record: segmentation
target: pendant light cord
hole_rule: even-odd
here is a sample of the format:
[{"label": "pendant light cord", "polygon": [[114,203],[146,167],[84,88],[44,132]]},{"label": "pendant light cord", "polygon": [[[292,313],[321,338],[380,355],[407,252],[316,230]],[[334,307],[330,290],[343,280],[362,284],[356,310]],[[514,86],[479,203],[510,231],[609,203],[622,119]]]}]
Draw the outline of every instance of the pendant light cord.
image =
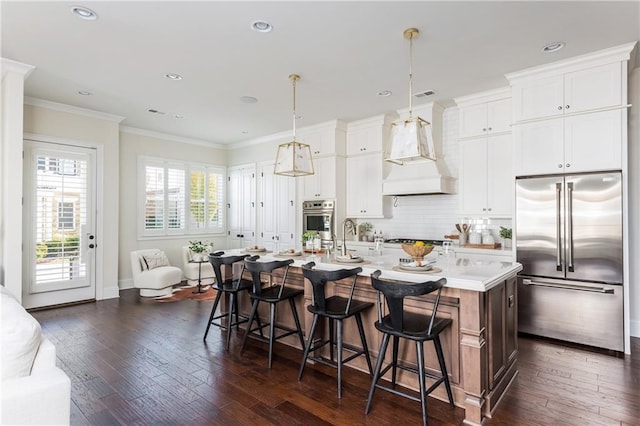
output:
[{"label": "pendant light cord", "polygon": [[293,107],[293,139],[295,142],[296,138],[296,81],[300,78],[297,74],[293,74],[289,76],[292,82],[293,90],[293,103],[292,101]]},{"label": "pendant light cord", "polygon": [[412,72],[413,52],[413,47],[412,49],[413,41],[413,36],[412,36],[410,37],[409,38],[409,117],[411,120],[412,116]]}]

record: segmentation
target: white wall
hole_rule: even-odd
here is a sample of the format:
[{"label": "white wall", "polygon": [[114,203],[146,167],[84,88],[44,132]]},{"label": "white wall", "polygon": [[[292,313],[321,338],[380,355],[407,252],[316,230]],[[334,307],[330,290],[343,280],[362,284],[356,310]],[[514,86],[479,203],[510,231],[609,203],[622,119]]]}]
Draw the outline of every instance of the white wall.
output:
[{"label": "white wall", "polygon": [[173,237],[159,237],[138,239],[137,234],[137,160],[140,155],[169,159],[224,166],[227,164],[227,150],[201,144],[183,143],[184,139],[177,138],[173,139],[167,135],[154,134],[150,132],[134,133],[125,129],[120,135],[120,209],[118,283],[120,288],[129,288],[133,285],[131,278],[130,252],[139,249],[156,248],[165,251],[171,264],[182,268],[181,247],[187,245],[189,240],[199,239],[212,242],[216,248],[224,248],[226,244],[226,236],[213,237],[209,235],[196,235]]},{"label": "white wall", "polygon": [[[96,270],[96,298],[100,299],[112,297],[118,297],[117,280],[118,256],[118,233],[109,231],[118,229],[118,216],[119,196],[118,192],[119,170],[118,166],[119,158],[119,120],[111,119],[101,119],[79,113],[68,112],[73,109],[57,104],[49,103],[51,108],[29,105],[24,105],[24,132],[35,135],[40,135],[44,138],[53,138],[69,141],[78,141],[101,147],[103,154],[103,171],[104,183],[101,200],[103,210],[98,212],[98,231],[96,236],[98,244],[98,257],[103,259],[102,264],[98,263]],[[61,106],[63,110],[53,109]],[[100,235],[101,228],[105,231]]]}]

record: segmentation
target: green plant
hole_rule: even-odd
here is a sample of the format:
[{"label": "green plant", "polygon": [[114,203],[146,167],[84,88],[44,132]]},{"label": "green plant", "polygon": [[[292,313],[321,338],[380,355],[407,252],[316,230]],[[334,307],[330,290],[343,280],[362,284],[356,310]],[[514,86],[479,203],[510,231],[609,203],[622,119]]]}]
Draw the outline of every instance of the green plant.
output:
[{"label": "green plant", "polygon": [[309,240],[313,240],[317,234],[315,231],[307,231],[302,234],[302,243],[304,243]]},{"label": "green plant", "polygon": [[203,242],[199,240],[194,240],[196,241],[189,241],[189,248],[192,252],[197,253],[202,253],[212,248],[213,248],[213,244],[208,242],[204,243]]},{"label": "green plant", "polygon": [[499,236],[504,239],[512,239],[512,229],[501,226],[500,227]]},{"label": "green plant", "polygon": [[36,247],[36,254],[38,259],[45,258],[48,252],[48,248],[46,244],[42,243],[38,243]]}]

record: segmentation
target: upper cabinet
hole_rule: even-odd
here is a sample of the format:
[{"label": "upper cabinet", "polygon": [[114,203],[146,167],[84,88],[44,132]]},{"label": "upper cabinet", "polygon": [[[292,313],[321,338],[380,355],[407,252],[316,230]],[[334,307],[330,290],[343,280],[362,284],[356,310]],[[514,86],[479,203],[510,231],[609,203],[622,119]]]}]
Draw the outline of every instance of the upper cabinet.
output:
[{"label": "upper cabinet", "polygon": [[465,106],[464,98],[455,99],[459,106],[459,139],[511,132],[511,101],[509,91],[501,91],[494,94],[497,96],[503,96],[506,98],[476,104],[472,104]]},{"label": "upper cabinet", "polygon": [[598,109],[618,106],[622,106],[622,62],[617,62],[592,67],[559,75],[520,81],[513,85],[514,121],[520,121],[560,116],[565,114],[585,112]]},{"label": "upper cabinet", "polygon": [[382,151],[389,136],[389,129],[392,117],[386,115],[382,115],[364,120],[349,123],[347,132],[346,187],[346,216],[352,218],[382,218],[391,216],[390,197],[382,196],[382,185],[384,164]]},{"label": "upper cabinet", "polygon": [[599,171],[625,168],[627,152],[627,76],[628,62],[635,43],[631,43],[590,54],[506,75],[513,88],[514,173],[519,176],[529,175]]},{"label": "upper cabinet", "polygon": [[460,214],[467,215],[491,217],[511,217],[514,197],[513,182],[510,88],[480,93],[455,99],[459,109],[459,200]]},{"label": "upper cabinet", "polygon": [[345,142],[346,124],[339,120],[334,120],[329,122],[303,128],[299,130],[297,137],[298,141],[310,145],[311,152],[313,157],[336,155],[345,156]]}]

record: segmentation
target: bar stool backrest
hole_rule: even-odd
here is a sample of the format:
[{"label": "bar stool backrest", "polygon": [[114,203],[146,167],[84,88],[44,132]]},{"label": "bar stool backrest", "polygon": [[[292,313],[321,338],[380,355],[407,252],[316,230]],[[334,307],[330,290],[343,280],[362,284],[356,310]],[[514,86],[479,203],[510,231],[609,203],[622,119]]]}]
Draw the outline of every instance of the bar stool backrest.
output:
[{"label": "bar stool backrest", "polygon": [[282,268],[286,268],[281,282],[278,297],[279,299],[281,297],[285,287],[285,284],[289,266],[295,261],[293,259],[279,260],[264,262],[257,261],[260,257],[256,255],[245,259],[244,262],[245,268],[251,273],[253,282],[253,293],[257,295],[262,295],[262,290],[261,273],[270,273],[276,269]]},{"label": "bar stool backrest", "polygon": [[346,315],[349,311],[358,273],[362,272],[362,268],[358,267],[351,269],[327,270],[314,270],[315,262],[310,262],[302,266],[303,276],[311,282],[313,291],[312,296],[312,304],[322,311],[326,313],[326,283],[330,281],[338,281],[346,278],[353,277],[353,281],[350,290],[348,301],[345,310]]},{"label": "bar stool backrest", "polygon": [[[209,254],[209,261],[213,268],[216,279],[216,281],[220,286],[224,282],[221,269],[222,265],[232,265],[235,263],[241,262],[250,255],[247,254],[243,255],[237,255],[223,256],[225,252],[222,251]],[[239,279],[241,279],[244,267],[244,264],[239,276]],[[233,277],[229,280],[232,281]]]},{"label": "bar stool backrest", "polygon": [[[403,326],[404,309],[403,308],[404,298],[410,296],[419,296],[428,294],[437,291],[437,295],[435,300],[432,314],[430,318],[428,329],[428,334],[431,334],[432,328],[439,304],[442,287],[447,283],[446,278],[442,278],[436,281],[428,281],[419,283],[391,280],[380,279],[381,271],[377,269],[371,276],[372,286],[385,296],[388,308],[392,326],[395,331],[402,332],[404,327]],[[378,319],[382,322],[382,301],[379,297],[378,304]]]}]

